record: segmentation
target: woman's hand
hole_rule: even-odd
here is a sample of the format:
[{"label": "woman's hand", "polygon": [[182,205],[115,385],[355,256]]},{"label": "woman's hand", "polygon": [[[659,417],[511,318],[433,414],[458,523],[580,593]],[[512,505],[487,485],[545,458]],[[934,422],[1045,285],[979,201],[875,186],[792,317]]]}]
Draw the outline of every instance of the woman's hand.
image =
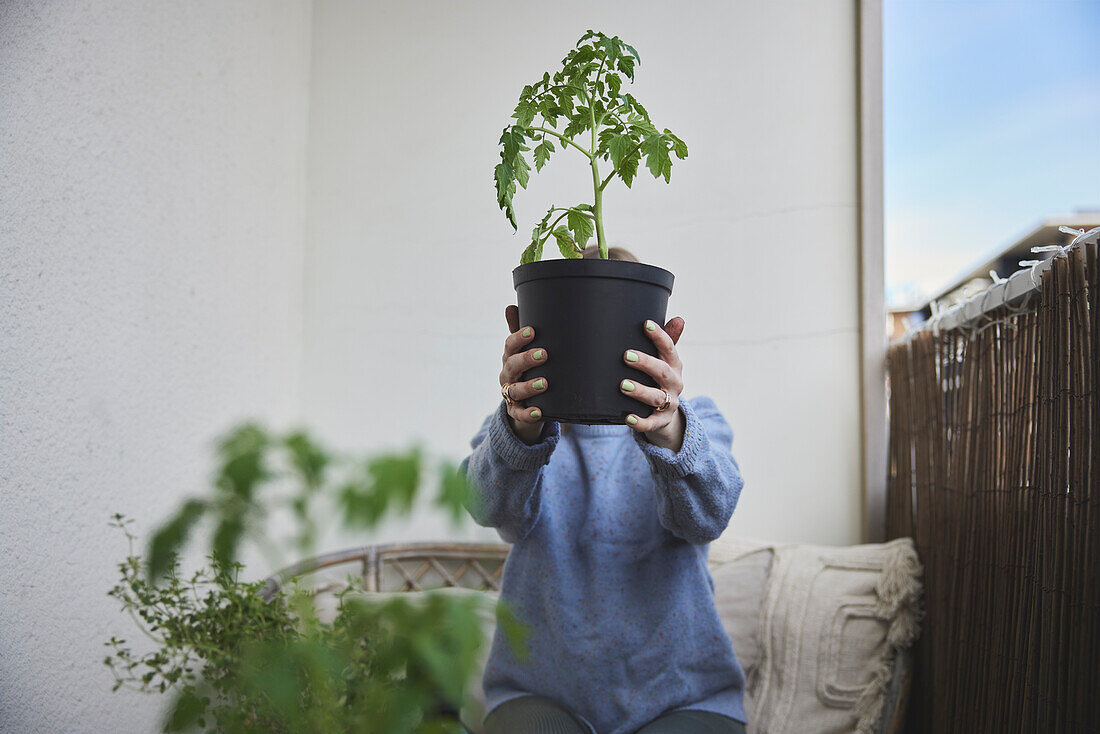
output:
[{"label": "woman's hand", "polygon": [[533,395],[543,393],[549,387],[546,378],[542,377],[522,382],[517,382],[526,370],[544,363],[548,357],[546,350],[541,348],[527,348],[535,337],[533,327],[520,328],[517,305],[508,305],[505,313],[510,333],[505,342],[502,360],[503,366],[499,379],[502,387],[507,383],[514,383],[508,391],[514,403],[507,408],[510,426],[514,433],[529,445],[538,441],[544,424],[539,408],[525,408],[520,402]]},{"label": "woman's hand", "polygon": [[682,365],[676,347],[685,325],[682,318],[674,317],[662,329],[654,321],[646,320],[644,330],[657,347],[659,357],[654,357],[637,350],[627,350],[624,354],[624,360],[628,365],[649,375],[658,384],[656,389],[631,380],[623,380],[619,387],[621,392],[634,398],[646,405],[657,407],[663,404],[664,396],[662,389],[668,392],[670,402],[669,407],[646,418],[642,418],[634,414],[627,416],[626,422],[636,431],[643,432],[651,443],[678,452],[682,446],[685,429],[683,417],[679,409],[679,397],[683,390]]}]

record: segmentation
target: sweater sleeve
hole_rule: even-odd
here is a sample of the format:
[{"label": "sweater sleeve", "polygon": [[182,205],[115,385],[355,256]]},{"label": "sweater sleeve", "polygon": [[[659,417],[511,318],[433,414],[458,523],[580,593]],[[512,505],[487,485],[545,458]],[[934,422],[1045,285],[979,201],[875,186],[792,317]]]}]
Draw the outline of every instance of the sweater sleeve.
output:
[{"label": "sweater sleeve", "polygon": [[695,545],[707,544],[720,536],[727,526],[737,503],[744,483],[738,464],[731,454],[733,431],[710,397],[700,396],[679,403],[685,423],[685,436],[679,453],[651,444],[642,432],[633,431],[634,437],[651,467],[660,523],[671,533]]},{"label": "sweater sleeve", "polygon": [[541,505],[543,470],[560,438],[560,423],[546,420],[540,441],[532,445],[525,444],[514,432],[508,422],[507,406],[503,398],[494,412],[487,417],[471,442],[472,453],[464,458],[460,466],[469,481],[471,492],[466,508],[477,523],[483,526],[496,528],[503,541],[514,543],[526,537],[537,521]]}]

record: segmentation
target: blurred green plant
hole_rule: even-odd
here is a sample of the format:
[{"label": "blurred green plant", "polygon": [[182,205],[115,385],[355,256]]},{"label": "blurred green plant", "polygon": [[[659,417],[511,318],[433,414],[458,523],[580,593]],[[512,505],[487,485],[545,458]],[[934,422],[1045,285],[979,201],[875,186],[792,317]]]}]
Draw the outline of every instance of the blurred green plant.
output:
[{"label": "blurred green plant", "polygon": [[[421,447],[362,460],[335,457],[301,431],[279,438],[253,422],[230,431],[217,443],[218,466],[210,495],[187,500],[150,537],[144,563],[134,552],[135,535],[127,527],[133,520],[117,512],[110,523],[125,533],[130,550],[118,567],[122,579],[110,591],[156,648],[144,654],[133,653],[125,639],[113,637],[105,644],[113,650],[103,661],[115,677],[114,688],[173,695],[162,732],[199,730],[231,734],[288,733],[440,734],[465,731],[454,714],[462,708],[484,639],[477,609],[492,600],[483,595],[453,596],[424,591],[414,604],[400,597],[372,601],[353,578],[340,594],[333,621],[321,621],[311,589],[292,579],[266,602],[264,580],[242,581],[241,544],[252,539],[269,554],[276,549],[262,529],[273,508],[289,507],[297,527],[293,544],[299,554],[309,554],[319,533],[311,510],[323,500],[338,507],[346,528],[370,529],[391,515],[408,515],[422,483],[424,459]],[[435,504],[447,511],[455,524],[463,518],[472,494],[463,471],[451,462],[441,464]],[[209,565],[185,577],[180,570],[179,555],[202,520],[211,522]],[[518,658],[527,657],[527,628],[503,600],[495,603],[496,620]]]}]

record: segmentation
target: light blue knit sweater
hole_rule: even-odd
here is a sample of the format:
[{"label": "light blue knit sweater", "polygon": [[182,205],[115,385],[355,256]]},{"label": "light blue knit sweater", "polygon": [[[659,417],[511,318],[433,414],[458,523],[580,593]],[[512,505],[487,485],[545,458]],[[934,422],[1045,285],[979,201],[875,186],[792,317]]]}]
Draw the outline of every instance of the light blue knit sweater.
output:
[{"label": "light blue knit sweater", "polygon": [[744,674],[718,616],[713,597],[714,583],[707,567],[708,545],[726,528],[744,483],[731,451],[733,431],[709,397],[701,396],[679,403],[687,430],[679,453],[654,445],[627,425],[579,425],[547,421],[540,442],[527,446],[510,428],[503,399],[471,441],[472,453],[461,462],[475,491],[467,508],[478,524],[496,528],[502,539],[513,544],[503,572],[502,596],[532,629],[528,642],[531,655],[526,663],[519,662],[501,633],[494,636],[483,680],[487,712],[508,699],[531,692],[556,699],[584,718],[595,734],[630,734],[669,709],[711,710],[745,722],[743,703]]}]

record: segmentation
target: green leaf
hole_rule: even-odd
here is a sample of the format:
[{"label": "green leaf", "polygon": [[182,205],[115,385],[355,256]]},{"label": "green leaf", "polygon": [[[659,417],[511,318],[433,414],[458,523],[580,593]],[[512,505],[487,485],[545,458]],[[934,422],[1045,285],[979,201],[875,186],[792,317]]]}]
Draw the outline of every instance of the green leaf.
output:
[{"label": "green leaf", "polygon": [[646,158],[647,167],[656,179],[663,175],[667,183],[670,177],[671,167],[671,160],[663,135],[651,135],[642,144],[642,151]]},{"label": "green leaf", "polygon": [[520,264],[526,264],[537,260],[535,253],[540,243],[536,240],[533,240],[524,250],[521,255]]},{"label": "green leaf", "polygon": [[220,441],[217,451],[222,460],[216,481],[217,488],[222,492],[244,500],[251,499],[256,486],[271,476],[263,461],[265,450],[270,442],[264,430],[254,423],[246,423],[233,431]]},{"label": "green leaf", "polygon": [[520,618],[510,602],[502,598],[497,600],[495,611],[497,623],[517,660],[524,662],[529,658],[530,652],[528,644],[528,638],[532,629],[525,621]]},{"label": "green leaf", "polygon": [[611,160],[616,169],[620,168],[628,153],[632,151],[638,143],[638,140],[628,135],[616,135],[612,140],[609,149]]},{"label": "green leaf", "polygon": [[609,156],[610,145],[615,136],[619,133],[617,127],[608,127],[605,122],[598,134],[598,146],[596,152],[602,159],[607,160]]},{"label": "green leaf", "polygon": [[555,150],[549,140],[545,140],[534,149],[535,166],[537,171],[541,171],[541,169],[550,158],[550,154]]},{"label": "green leaf", "polygon": [[191,530],[209,508],[206,502],[199,500],[188,500],[173,518],[159,528],[151,537],[147,554],[148,558],[147,577],[150,582],[155,582],[165,574],[171,565],[172,557],[184,545]]},{"label": "green leaf", "polygon": [[530,149],[525,145],[525,133],[523,129],[518,126],[513,126],[504,129],[500,142],[504,147],[502,157],[507,163],[520,154],[521,151],[525,151]]},{"label": "green leaf", "polygon": [[521,99],[514,110],[513,117],[515,117],[519,126],[526,127],[530,126],[538,110],[536,105],[527,99]]},{"label": "green leaf", "polygon": [[623,57],[618,60],[618,69],[632,81],[634,80],[634,65],[635,63],[633,59],[629,57]]},{"label": "green leaf", "polygon": [[585,45],[578,48],[572,60],[574,65],[579,65],[595,58],[595,52],[592,46]]},{"label": "green leaf", "polygon": [[419,482],[420,472],[420,453],[416,448],[404,454],[387,455],[371,460],[368,467],[368,472],[373,481],[372,491],[387,497],[387,504],[394,503],[401,511],[407,511],[411,508]]},{"label": "green leaf", "polygon": [[183,731],[195,723],[204,712],[206,708],[202,700],[197,697],[193,691],[185,690],[176,697],[168,718],[163,727],[163,731],[170,732]]},{"label": "green leaf", "polygon": [[224,516],[218,524],[214,533],[212,553],[215,562],[223,567],[230,567],[236,560],[237,550],[244,531],[244,522],[242,514],[238,512]]},{"label": "green leaf", "polygon": [[465,515],[465,509],[472,499],[472,488],[463,468],[448,463],[444,465],[439,487],[439,493],[436,500],[437,505],[450,513],[452,523],[458,523]]},{"label": "green leaf", "polygon": [[574,259],[582,257],[584,251],[578,249],[569,232],[565,226],[559,225],[552,233],[555,238],[558,245],[559,249],[564,257]]},{"label": "green leaf", "polygon": [[673,142],[673,149],[678,159],[683,159],[687,157],[688,151],[686,143],[672,133],[669,129],[665,128],[664,132]]},{"label": "green leaf", "polygon": [[517,154],[512,162],[512,166],[515,177],[520,186],[526,189],[529,179],[530,166],[521,154]]},{"label": "green leaf", "polygon": [[511,167],[506,162],[501,162],[494,168],[494,176],[498,198],[499,207],[505,212],[514,229],[518,229],[512,201],[516,188],[514,178]]},{"label": "green leaf", "polygon": [[617,97],[620,93],[622,81],[618,75],[613,73],[608,75],[606,77],[610,93],[612,97]]},{"label": "green leaf", "polygon": [[324,471],[329,462],[329,458],[309,437],[306,433],[299,431],[291,434],[284,439],[284,444],[289,450],[292,464],[309,492],[314,492],[322,483]]},{"label": "green leaf", "polygon": [[581,250],[583,255],[583,250],[589,240],[593,235],[595,230],[592,218],[584,214],[570,210],[567,215],[568,228],[572,230],[577,249]]},{"label": "green leaf", "polygon": [[659,134],[657,129],[649,120],[638,117],[631,121],[629,128],[631,133],[635,140],[639,140],[643,137]]},{"label": "green leaf", "polygon": [[647,110],[629,93],[622,96],[626,101],[633,111],[643,119],[649,122],[649,116]]},{"label": "green leaf", "polygon": [[556,129],[558,118],[564,113],[552,96],[547,95],[539,104],[539,112],[543,117],[548,127]]},{"label": "green leaf", "polygon": [[574,115],[570,117],[570,122],[562,133],[565,138],[569,139],[582,132],[590,128],[591,122],[589,111],[587,107],[579,106]]}]

